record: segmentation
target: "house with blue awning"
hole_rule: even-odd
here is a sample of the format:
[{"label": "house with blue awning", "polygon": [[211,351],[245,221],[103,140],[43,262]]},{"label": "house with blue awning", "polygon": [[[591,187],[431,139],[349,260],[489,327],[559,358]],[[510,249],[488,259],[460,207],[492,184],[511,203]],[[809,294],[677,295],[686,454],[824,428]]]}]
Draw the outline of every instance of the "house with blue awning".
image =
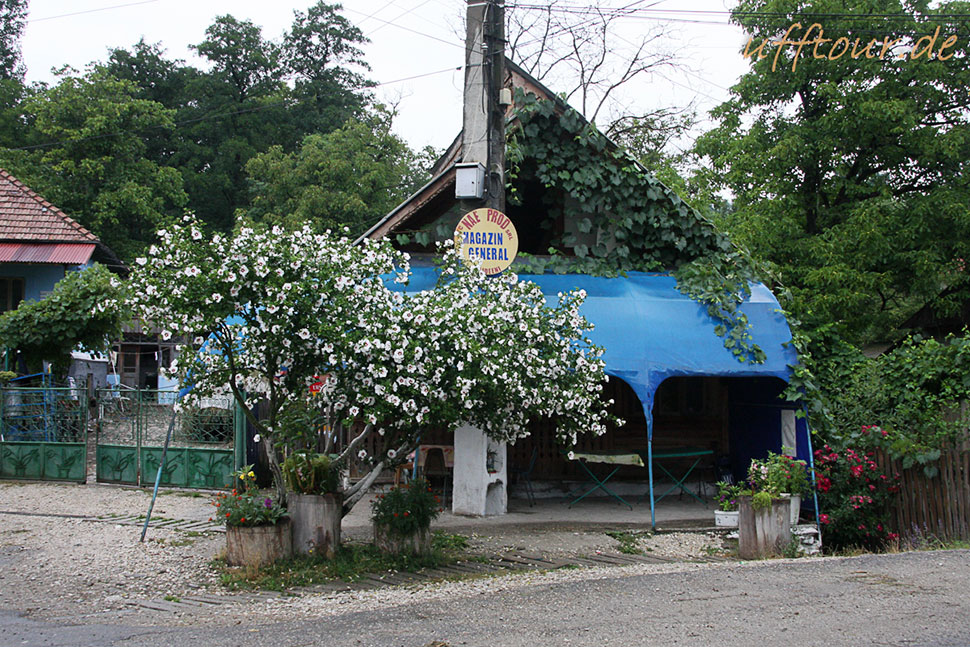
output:
[{"label": "house with blue awning", "polygon": [[[454,512],[469,514],[502,514],[506,508],[510,469],[528,467],[530,480],[545,486],[545,492],[563,495],[584,478],[583,465],[567,457],[574,454],[631,456],[635,460],[617,466],[610,491],[625,504],[630,496],[649,497],[652,517],[656,501],[663,498],[661,477],[669,477],[679,494],[704,498],[705,485],[724,478],[743,479],[751,459],[785,451],[806,459],[810,455],[809,434],[793,407],[780,398],[797,358],[790,345],[791,333],[776,299],[765,285],[753,284],[739,309],[748,323],[751,342],[764,352],[763,362],[740,361],[715,331],[719,325],[706,306],[684,294],[670,273],[627,271],[601,277],[582,273],[530,273],[532,265],[512,265],[522,278],[537,283],[549,297],[579,287],[588,293],[582,312],[594,327],[589,338],[605,349],[606,371],[611,377],[605,396],[615,402],[613,411],[627,422],[602,436],[582,438],[573,449],[556,446],[551,421],[534,423],[529,436],[512,447],[492,447],[469,430],[441,430],[441,436],[422,440],[432,445],[454,445]],[[463,143],[460,135],[433,168],[433,179],[364,234],[374,238],[389,237],[412,256],[414,275],[406,290],[430,289],[435,283],[433,244],[450,237],[465,208],[455,195]],[[512,183],[520,199],[505,211],[519,233],[519,250],[541,257],[552,240],[571,241],[557,250],[566,257],[609,236],[602,212],[584,214],[585,224],[562,217],[564,202],[571,199],[523,172]],[[642,168],[638,167],[673,215],[684,220],[682,230],[695,232],[712,226]],[[557,111],[570,110],[556,95],[508,60],[505,86],[555,104]],[[497,470],[487,472],[480,456],[487,452]]]}]

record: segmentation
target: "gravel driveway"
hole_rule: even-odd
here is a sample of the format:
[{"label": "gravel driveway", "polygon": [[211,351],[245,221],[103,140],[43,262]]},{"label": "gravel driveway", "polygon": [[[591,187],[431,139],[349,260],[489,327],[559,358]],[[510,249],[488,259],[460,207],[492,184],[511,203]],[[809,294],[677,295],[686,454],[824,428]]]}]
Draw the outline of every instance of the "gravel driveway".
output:
[{"label": "gravel driveway", "polygon": [[[35,618],[127,618],[140,614],[129,604],[130,600],[176,598],[199,593],[236,599],[219,585],[219,577],[209,562],[224,548],[224,534],[150,527],[145,544],[138,541],[142,527],[137,522],[117,523],[110,520],[146,513],[151,491],[117,486],[3,482],[0,486],[0,608],[15,609]],[[353,600],[361,608],[377,607],[395,597],[406,601],[416,595],[444,599],[460,591],[495,590],[524,586],[538,578],[565,580],[616,576],[616,568],[606,567],[538,574],[525,574],[474,581],[383,590],[260,601],[240,600],[249,619],[337,614]],[[469,535],[472,550],[489,555],[509,549],[534,550],[553,555],[589,554],[599,550],[616,552],[618,543],[599,529],[556,526],[529,528],[503,527],[500,532],[488,532],[488,525],[447,515],[453,529]],[[688,532],[660,534],[638,540],[649,555],[680,559],[709,555],[720,543],[718,536]],[[152,517],[206,522],[212,513],[209,493],[163,491],[156,503]],[[344,522],[344,539],[366,540],[370,532],[365,501]],[[644,572],[698,567],[694,564],[634,566]]]}]

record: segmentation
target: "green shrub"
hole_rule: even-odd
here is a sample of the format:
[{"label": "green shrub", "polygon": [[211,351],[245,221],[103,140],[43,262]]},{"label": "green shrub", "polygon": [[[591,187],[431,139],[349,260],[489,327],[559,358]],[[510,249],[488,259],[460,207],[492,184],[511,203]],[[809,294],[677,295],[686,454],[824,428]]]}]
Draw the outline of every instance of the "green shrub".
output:
[{"label": "green shrub", "polygon": [[[873,453],[851,448],[837,450],[827,444],[815,452],[815,465],[821,513],[819,517],[824,542],[827,548],[839,549],[852,547],[876,550],[883,548],[889,542],[898,538],[897,534],[891,531],[891,502],[893,493],[898,490],[898,476],[886,474],[873,459]],[[881,429],[869,426],[867,432],[881,435]]]},{"label": "green shrub", "polygon": [[738,499],[741,495],[744,489],[742,485],[738,484],[731,484],[724,481],[719,481],[716,485],[718,489],[718,494],[717,499],[718,509],[722,511],[735,511],[739,509],[739,504]]},{"label": "green shrub", "polygon": [[329,456],[305,451],[299,451],[291,454],[281,465],[284,480],[288,489],[293,492],[303,494],[324,494],[336,492],[338,488],[338,475]]},{"label": "green shrub", "polygon": [[766,491],[758,491],[753,494],[751,505],[754,510],[765,510],[771,507],[772,499],[773,499],[772,494]]},{"label": "green shrub", "polygon": [[774,494],[787,493],[794,495],[803,495],[811,492],[805,463],[786,455],[769,452],[767,459],[759,460],[753,460],[750,466],[748,478],[752,490],[756,491],[763,490]]},{"label": "green shrub", "polygon": [[379,494],[372,504],[372,520],[375,524],[385,527],[389,533],[401,536],[408,536],[429,528],[432,521],[441,513],[440,500],[433,492],[427,481],[420,479],[411,482],[392,489],[386,494]]}]

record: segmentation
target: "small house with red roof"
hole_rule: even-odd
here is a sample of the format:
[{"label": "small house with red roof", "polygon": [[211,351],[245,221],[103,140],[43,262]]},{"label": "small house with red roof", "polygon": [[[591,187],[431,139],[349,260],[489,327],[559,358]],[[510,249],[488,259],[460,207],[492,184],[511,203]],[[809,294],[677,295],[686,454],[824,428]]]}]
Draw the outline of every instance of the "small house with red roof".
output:
[{"label": "small house with red roof", "polygon": [[[81,270],[97,262],[118,273],[124,273],[125,267],[112,250],[102,243],[95,235],[5,170],[0,169],[0,313],[17,308],[23,300],[42,300],[68,272]],[[97,374],[97,382],[103,386],[107,369],[105,362],[85,355],[76,357],[70,375],[84,377]]]},{"label": "small house with red roof", "polygon": [[41,300],[68,271],[75,271],[99,262],[119,273],[124,271],[124,266],[114,253],[92,233],[6,171],[0,168],[0,312],[15,309],[22,300]]}]

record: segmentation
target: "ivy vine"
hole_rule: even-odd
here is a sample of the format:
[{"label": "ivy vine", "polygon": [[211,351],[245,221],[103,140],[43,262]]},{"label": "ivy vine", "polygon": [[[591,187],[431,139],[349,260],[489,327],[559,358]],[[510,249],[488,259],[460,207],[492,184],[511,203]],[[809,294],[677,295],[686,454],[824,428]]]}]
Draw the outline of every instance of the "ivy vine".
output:
[{"label": "ivy vine", "polygon": [[561,212],[546,215],[576,222],[576,233],[564,233],[552,241],[549,258],[526,257],[528,271],[582,273],[611,277],[629,271],[671,271],[681,292],[707,306],[708,313],[717,323],[713,332],[723,338],[724,346],[741,362],[764,363],[766,353],[753,342],[748,321],[739,306],[750,294],[749,284],[757,279],[750,259],[710,222],[640,165],[628,152],[616,146],[572,108],[561,109],[552,101],[539,99],[518,89],[515,101],[519,127],[510,130],[507,159],[508,171],[507,199],[511,205],[520,204],[522,187],[528,182],[540,182],[545,189],[562,193]]},{"label": "ivy vine", "polygon": [[[551,237],[548,255],[538,256],[519,250],[516,267],[523,273],[580,273],[598,276],[616,276],[632,271],[672,273],[681,292],[707,307],[708,314],[717,322],[713,331],[739,362],[764,363],[766,354],[752,339],[749,323],[740,306],[750,294],[750,283],[758,280],[751,259],[710,222],[644,168],[629,153],[615,145],[574,110],[516,89],[515,103],[518,126],[509,130],[507,145],[507,176],[506,198],[509,206],[521,205],[526,184],[539,183],[550,197],[536,226],[551,231],[557,218],[575,223],[575,230]],[[401,246],[413,243],[423,248],[449,236],[452,228],[440,220],[416,231],[398,231],[396,240]]]}]

